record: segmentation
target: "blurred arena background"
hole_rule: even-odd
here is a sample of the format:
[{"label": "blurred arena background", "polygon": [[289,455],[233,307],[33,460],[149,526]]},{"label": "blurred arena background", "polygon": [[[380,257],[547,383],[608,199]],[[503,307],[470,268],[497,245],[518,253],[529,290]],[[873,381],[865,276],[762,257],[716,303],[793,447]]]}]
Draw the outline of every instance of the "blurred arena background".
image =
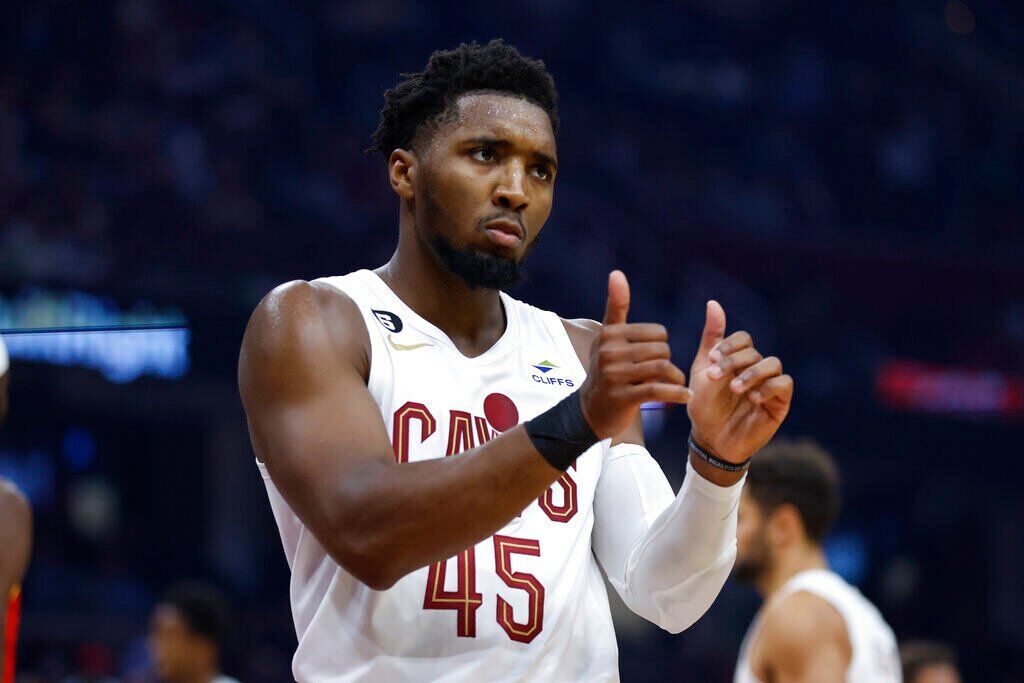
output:
[{"label": "blurred arena background", "polygon": [[[561,93],[560,173],[554,212],[518,297],[572,317],[600,317],[607,271],[620,266],[631,278],[635,316],[668,324],[677,348],[696,348],[706,299],[713,295],[768,350],[785,358],[798,390],[784,434],[814,436],[836,454],[844,473],[845,512],[828,546],[833,565],[878,605],[901,638],[936,638],[958,649],[966,681],[1024,681],[1024,496],[1015,471],[1024,433],[1024,7],[992,0],[900,0],[888,3],[709,0],[660,4],[539,0],[510,3],[431,3],[418,0],[37,1],[4,3],[0,51],[0,329],[159,326],[158,330],[4,335],[11,354],[11,412],[0,436],[0,472],[26,490],[36,510],[35,552],[25,586],[19,681],[154,681],[144,644],[150,612],[166,589],[181,579],[206,579],[227,591],[239,619],[226,672],[251,683],[288,680],[294,637],[288,601],[287,567],[249,444],[235,381],[237,352],[248,314],[276,282],[345,272],[386,262],[397,240],[396,206],[380,160],[364,154],[386,89],[401,71],[419,70],[432,49],[501,36],[549,64]],[[727,681],[757,599],[731,584],[697,626],[675,638],[624,612],[619,623],[623,680]],[[681,481],[688,423],[682,411],[648,412],[649,443],[674,484]]]}]

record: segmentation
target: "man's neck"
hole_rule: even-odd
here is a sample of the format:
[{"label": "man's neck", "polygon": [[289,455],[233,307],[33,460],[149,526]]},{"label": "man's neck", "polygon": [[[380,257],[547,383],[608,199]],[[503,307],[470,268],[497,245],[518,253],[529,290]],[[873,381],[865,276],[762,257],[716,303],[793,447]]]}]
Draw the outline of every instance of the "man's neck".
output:
[{"label": "man's neck", "polygon": [[506,327],[505,313],[497,289],[471,289],[461,278],[445,268],[434,254],[428,252],[429,247],[419,242],[413,232],[415,228],[410,225],[408,230],[401,230],[398,248],[390,261],[375,271],[405,304],[423,318],[443,331],[463,354],[472,357],[484,353],[502,336]]},{"label": "man's neck", "polygon": [[813,569],[828,569],[827,560],[821,547],[816,545],[804,544],[780,553],[776,557],[772,567],[759,578],[756,583],[756,589],[766,601],[778,590],[797,574]]}]

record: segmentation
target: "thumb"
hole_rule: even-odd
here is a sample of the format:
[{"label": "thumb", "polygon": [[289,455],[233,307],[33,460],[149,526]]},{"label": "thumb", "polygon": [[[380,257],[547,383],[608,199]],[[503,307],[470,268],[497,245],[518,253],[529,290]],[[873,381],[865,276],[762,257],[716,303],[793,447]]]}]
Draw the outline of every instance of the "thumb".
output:
[{"label": "thumb", "polygon": [[630,292],[628,282],[622,271],[615,270],[610,273],[608,281],[608,295],[603,325],[608,325],[625,323],[630,302]]},{"label": "thumb", "polygon": [[724,309],[716,300],[708,300],[706,310],[706,320],[699,348],[697,354],[697,361],[708,361],[708,355],[714,346],[723,340],[726,327],[726,319]]}]

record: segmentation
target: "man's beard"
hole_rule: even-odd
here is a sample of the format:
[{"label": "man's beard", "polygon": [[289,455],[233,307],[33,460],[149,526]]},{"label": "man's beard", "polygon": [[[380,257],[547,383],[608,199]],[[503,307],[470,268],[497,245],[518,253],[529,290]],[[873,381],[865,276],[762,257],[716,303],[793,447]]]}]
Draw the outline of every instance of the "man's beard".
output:
[{"label": "man's beard", "polygon": [[751,546],[742,558],[738,557],[732,571],[732,577],[737,581],[744,584],[753,584],[769,569],[769,550],[762,538],[752,539]]},{"label": "man's beard", "polygon": [[751,560],[747,560],[740,562],[738,560],[733,569],[732,574],[733,578],[738,582],[744,584],[753,584],[763,574],[765,567],[763,562]]},{"label": "man's beard", "polygon": [[500,256],[484,251],[473,246],[468,246],[461,249],[455,247],[449,240],[438,232],[429,238],[431,246],[447,269],[459,277],[472,289],[505,289],[520,283],[523,278],[521,264],[513,259]]}]

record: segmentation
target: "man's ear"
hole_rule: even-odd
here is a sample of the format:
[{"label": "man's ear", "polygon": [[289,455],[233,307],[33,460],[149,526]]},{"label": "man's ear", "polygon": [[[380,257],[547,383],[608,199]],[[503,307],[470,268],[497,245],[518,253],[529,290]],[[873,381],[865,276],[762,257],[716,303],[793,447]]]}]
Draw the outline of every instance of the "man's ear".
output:
[{"label": "man's ear", "polygon": [[798,540],[804,531],[802,520],[798,511],[794,505],[785,503],[778,506],[772,513],[768,521],[767,537],[770,544],[777,547],[782,546],[789,546]]},{"label": "man's ear", "polygon": [[392,188],[403,200],[414,200],[415,193],[413,185],[418,168],[418,159],[412,151],[403,149],[395,149],[389,157],[389,175]]}]

